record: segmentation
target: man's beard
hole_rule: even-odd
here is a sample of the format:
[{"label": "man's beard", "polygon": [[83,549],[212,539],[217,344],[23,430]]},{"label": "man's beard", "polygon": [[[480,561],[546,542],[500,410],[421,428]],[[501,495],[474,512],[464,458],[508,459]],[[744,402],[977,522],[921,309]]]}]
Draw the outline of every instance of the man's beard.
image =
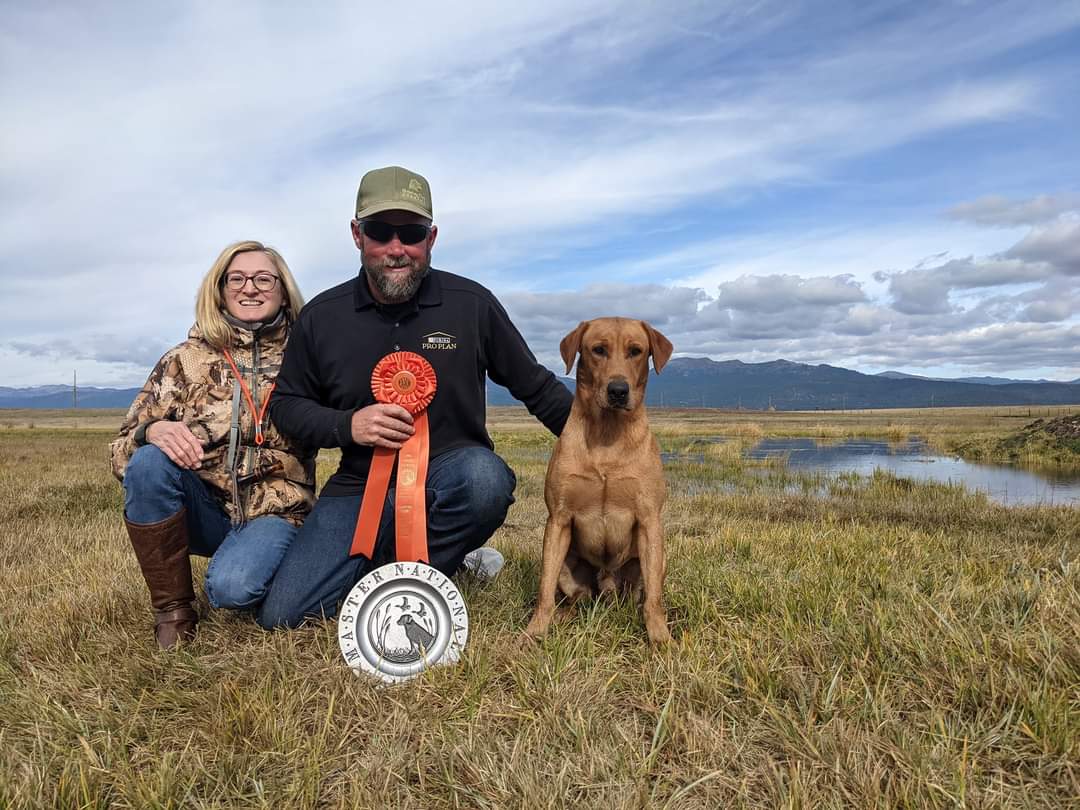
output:
[{"label": "man's beard", "polygon": [[[413,297],[419,289],[423,280],[430,270],[430,250],[423,259],[413,260],[407,256],[387,257],[380,260],[369,261],[362,256],[362,267],[369,281],[388,303],[403,303]],[[386,268],[402,268],[411,267],[407,274],[394,273],[392,277]]]}]

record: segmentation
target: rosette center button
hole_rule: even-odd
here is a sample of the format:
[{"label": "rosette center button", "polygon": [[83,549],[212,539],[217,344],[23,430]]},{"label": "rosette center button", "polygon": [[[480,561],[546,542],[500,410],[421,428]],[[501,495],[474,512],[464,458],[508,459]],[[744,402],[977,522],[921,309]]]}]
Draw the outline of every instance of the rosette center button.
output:
[{"label": "rosette center button", "polygon": [[391,381],[392,386],[399,394],[407,394],[413,391],[417,385],[416,377],[409,370],[399,370],[393,377]]}]

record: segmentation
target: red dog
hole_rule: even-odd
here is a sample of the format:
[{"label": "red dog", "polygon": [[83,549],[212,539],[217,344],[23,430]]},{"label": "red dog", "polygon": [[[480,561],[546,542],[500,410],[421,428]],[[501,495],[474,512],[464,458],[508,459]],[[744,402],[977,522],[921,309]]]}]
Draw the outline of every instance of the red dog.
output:
[{"label": "red dog", "polygon": [[605,318],[584,322],[562,340],[560,348],[569,373],[578,354],[576,393],[570,416],[550,458],[545,485],[545,498],[549,513],[543,544],[541,580],[536,610],[524,634],[533,639],[545,633],[554,615],[557,589],[570,604],[582,597],[618,589],[643,594],[643,617],[652,644],[671,640],[662,603],[662,589],[666,568],[661,517],[666,491],[658,445],[649,428],[644,402],[650,354],[658,373],[673,353],[671,341],[645,322],[621,318]]}]

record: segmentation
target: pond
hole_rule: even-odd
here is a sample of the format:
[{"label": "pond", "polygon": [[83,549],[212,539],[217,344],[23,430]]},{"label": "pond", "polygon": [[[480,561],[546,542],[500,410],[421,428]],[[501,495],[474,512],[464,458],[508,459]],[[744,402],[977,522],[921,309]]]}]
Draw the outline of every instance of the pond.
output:
[{"label": "pond", "polygon": [[994,501],[1008,505],[1050,504],[1059,505],[1080,505],[1080,475],[1027,470],[1011,466],[980,464],[949,456],[941,455],[929,449],[923,441],[913,439],[900,443],[856,438],[822,444],[812,439],[780,438],[763,440],[746,454],[750,459],[786,457],[788,468],[794,471],[817,472],[833,475],[850,472],[868,476],[878,469],[909,479],[961,484],[969,489],[984,492]]}]

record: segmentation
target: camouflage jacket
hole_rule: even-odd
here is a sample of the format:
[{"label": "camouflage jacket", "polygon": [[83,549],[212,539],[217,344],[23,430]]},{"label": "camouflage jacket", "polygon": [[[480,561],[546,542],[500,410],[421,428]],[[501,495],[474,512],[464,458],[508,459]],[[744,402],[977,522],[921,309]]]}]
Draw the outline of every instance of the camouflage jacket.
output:
[{"label": "camouflage jacket", "polygon": [[[255,441],[255,418],[224,354],[207,343],[197,325],[192,327],[186,341],[168,351],[159,361],[129,409],[118,436],[110,445],[113,474],[121,481],[129,459],[139,445],[139,428],[157,420],[183,421],[204,445],[205,458],[197,473],[235,525],[266,515],[277,515],[298,526],[314,504],[315,453],[282,436],[271,422],[265,425],[264,442],[260,447]],[[280,367],[289,326],[283,318],[280,324],[271,324],[256,332],[237,327],[230,353],[260,410]]]}]

